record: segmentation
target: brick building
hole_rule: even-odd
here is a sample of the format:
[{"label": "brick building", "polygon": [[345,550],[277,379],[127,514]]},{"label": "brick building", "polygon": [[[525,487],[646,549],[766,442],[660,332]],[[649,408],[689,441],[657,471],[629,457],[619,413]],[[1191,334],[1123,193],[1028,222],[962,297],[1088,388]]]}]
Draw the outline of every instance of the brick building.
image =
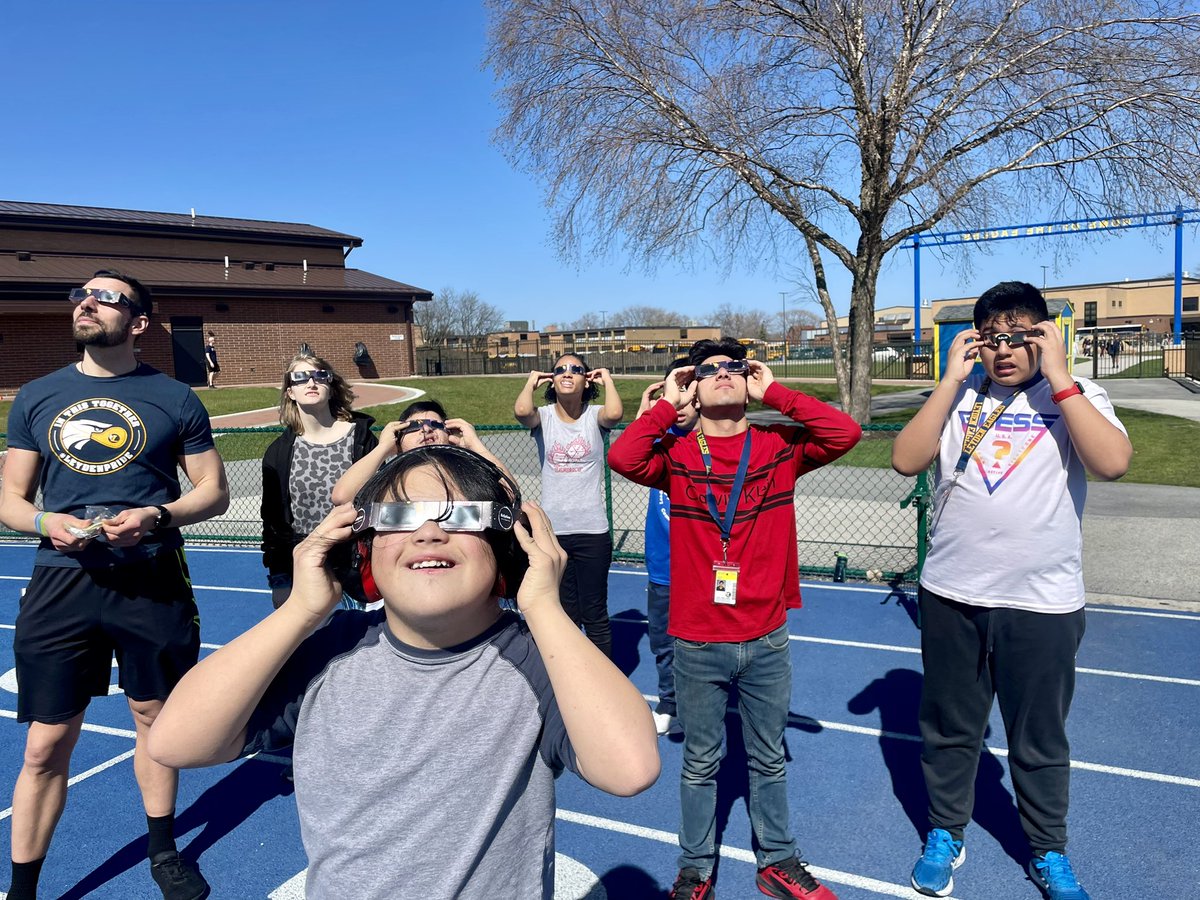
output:
[{"label": "brick building", "polygon": [[[277,383],[286,362],[304,342],[350,379],[408,376],[414,373],[413,304],[433,299],[431,292],[345,265],[349,254],[363,239],[310,225],[180,214],[0,201],[0,392],[8,396],[27,381],[79,359],[79,350],[71,336],[67,293],[102,268],[118,268],[143,281],[154,293],[155,313],[139,345],[140,359],[190,385],[204,385],[203,345],[207,332],[215,333],[223,383]],[[366,358],[355,352],[359,342],[366,348]]]}]

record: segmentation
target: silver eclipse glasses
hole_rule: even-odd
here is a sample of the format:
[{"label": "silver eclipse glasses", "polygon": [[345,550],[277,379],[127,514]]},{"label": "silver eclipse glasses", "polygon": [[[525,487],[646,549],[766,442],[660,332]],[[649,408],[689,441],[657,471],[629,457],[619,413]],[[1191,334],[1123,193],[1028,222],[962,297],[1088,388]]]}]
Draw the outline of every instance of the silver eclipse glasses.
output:
[{"label": "silver eclipse glasses", "polygon": [[351,531],[357,533],[370,529],[380,532],[413,532],[429,521],[433,521],[445,532],[479,532],[490,529],[510,532],[516,519],[517,507],[490,501],[448,501],[401,501],[372,503],[359,509]]}]

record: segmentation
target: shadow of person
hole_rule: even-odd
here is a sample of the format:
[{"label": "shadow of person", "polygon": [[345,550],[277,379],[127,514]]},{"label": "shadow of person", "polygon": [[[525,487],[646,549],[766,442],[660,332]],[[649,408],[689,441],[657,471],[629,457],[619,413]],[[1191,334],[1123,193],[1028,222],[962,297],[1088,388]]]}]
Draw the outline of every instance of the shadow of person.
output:
[{"label": "shadow of person", "polygon": [[[921,766],[921,743],[918,717],[923,679],[919,672],[908,669],[894,669],[869,684],[847,703],[847,710],[854,715],[866,715],[878,708],[881,734],[879,742],[880,751],[891,780],[893,792],[921,841],[928,830],[928,798]],[[980,755],[975,781],[972,820],[990,834],[1008,855],[1023,867],[1029,856],[1029,848],[1022,830],[1013,797],[1004,784],[1004,766],[996,756],[984,749]],[[990,725],[984,732],[985,742],[991,733]]]},{"label": "shadow of person", "polygon": [[660,886],[656,879],[644,870],[634,865],[625,864],[614,867],[599,878],[609,898],[626,898],[626,900],[638,900],[638,898],[660,898],[669,890],[670,884],[666,887]]},{"label": "shadow of person", "polygon": [[612,640],[612,662],[627,676],[631,675],[637,668],[640,662],[639,644],[648,635],[648,624],[644,613],[636,609],[628,609],[610,616]]},{"label": "shadow of person", "polygon": [[[203,830],[180,850],[181,857],[198,862],[200,855],[230,833],[268,801],[293,793],[293,785],[281,777],[280,766],[275,762],[253,759],[237,765],[223,778],[205,791],[176,818],[176,834],[184,835],[203,825]],[[148,835],[143,835],[124,846],[62,895],[60,900],[80,900],[128,870],[147,865]],[[225,894],[217,885],[214,890],[217,897]]]},{"label": "shadow of person", "polygon": [[927,818],[928,800],[920,764],[921,744],[919,733],[918,714],[923,675],[911,669],[892,669],[883,676],[872,681],[848,702],[847,709],[852,715],[861,716],[878,710],[882,735],[879,740],[880,753],[891,779],[893,794],[922,841],[928,828]]}]

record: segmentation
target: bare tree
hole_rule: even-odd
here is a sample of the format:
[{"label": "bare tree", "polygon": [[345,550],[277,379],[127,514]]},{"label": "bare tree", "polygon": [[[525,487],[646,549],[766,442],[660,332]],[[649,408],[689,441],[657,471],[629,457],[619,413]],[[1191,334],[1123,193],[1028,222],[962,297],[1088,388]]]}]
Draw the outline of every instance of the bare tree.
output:
[{"label": "bare tree", "polygon": [[940,223],[956,228],[981,227],[1015,216],[1088,216],[1173,207],[1194,198],[1200,179],[1200,17],[1191,0],[554,0],[492,0],[490,65],[499,77],[504,115],[497,137],[514,162],[547,179],[560,251],[578,255],[621,249],[651,266],[661,259],[707,253],[722,261],[807,262],[836,343],[835,312],[823,270],[827,258],[851,274],[852,364],[837,371],[844,406],[862,422],[869,417],[870,359],[875,288],[885,254]]},{"label": "bare tree", "polygon": [[631,305],[619,311],[611,317],[612,322],[625,326],[658,327],[665,326],[677,326],[687,322],[687,317],[678,312],[648,305]]},{"label": "bare tree", "polygon": [[473,291],[445,287],[429,302],[421,305],[416,312],[417,323],[421,326],[425,344],[432,346],[444,346],[450,337],[459,337],[469,348],[480,349],[485,346],[487,333],[502,330],[506,323],[503,313],[499,308],[485,302]]},{"label": "bare tree", "polygon": [[735,307],[726,302],[715,308],[709,317],[710,322],[720,328],[723,336],[739,339],[765,340],[768,336],[769,326],[769,315],[761,310],[753,309],[748,310],[741,306]]}]

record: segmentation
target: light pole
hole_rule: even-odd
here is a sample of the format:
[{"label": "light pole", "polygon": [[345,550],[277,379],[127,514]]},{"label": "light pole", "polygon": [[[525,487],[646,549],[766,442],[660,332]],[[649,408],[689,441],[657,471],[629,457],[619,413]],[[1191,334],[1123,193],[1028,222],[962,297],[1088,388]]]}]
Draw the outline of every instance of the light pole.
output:
[{"label": "light pole", "polygon": [[1046,274],[1048,267],[1047,265],[1040,265],[1043,270],[1043,292],[1046,288]]}]

